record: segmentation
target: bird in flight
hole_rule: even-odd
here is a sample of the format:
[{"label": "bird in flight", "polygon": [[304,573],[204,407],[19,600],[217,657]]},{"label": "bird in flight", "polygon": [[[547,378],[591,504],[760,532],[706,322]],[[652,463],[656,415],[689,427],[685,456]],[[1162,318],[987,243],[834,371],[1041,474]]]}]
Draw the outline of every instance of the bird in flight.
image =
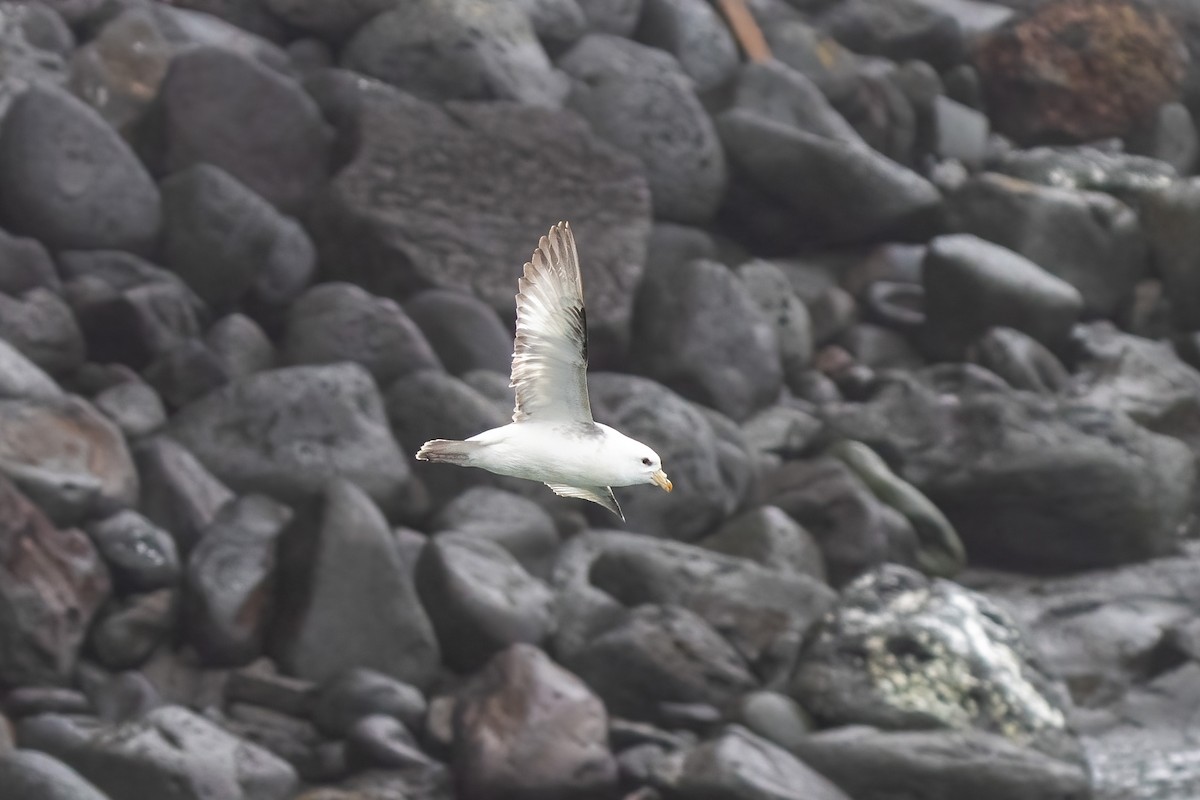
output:
[{"label": "bird in flight", "polygon": [[587,384],[587,330],[580,269],[573,233],[567,222],[558,222],[539,243],[518,282],[516,332],[510,384],[515,390],[515,406],[511,424],[482,432],[464,441],[436,439],[424,443],[415,456],[418,460],[481,468],[497,474],[543,482],[558,495],[591,501],[624,518],[611,487],[653,483],[669,493],[673,488],[654,449],[592,419]]}]

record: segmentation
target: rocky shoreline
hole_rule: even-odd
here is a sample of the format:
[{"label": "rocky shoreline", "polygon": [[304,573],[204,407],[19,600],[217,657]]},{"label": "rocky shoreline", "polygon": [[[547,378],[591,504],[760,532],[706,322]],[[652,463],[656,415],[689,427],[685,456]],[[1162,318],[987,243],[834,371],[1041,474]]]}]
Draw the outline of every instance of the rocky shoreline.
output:
[{"label": "rocky shoreline", "polygon": [[[749,62],[716,3],[705,0],[6,0],[0,3],[0,800],[800,800],[1190,799],[1200,790],[1200,548],[1194,538],[1200,432],[1200,5],[1175,0],[745,0],[774,58]],[[617,490],[628,523],[529,483],[412,459],[426,438],[463,438],[507,422],[515,281],[538,236],[560,218],[576,230],[586,287],[593,414],[660,452],[676,491]]]}]

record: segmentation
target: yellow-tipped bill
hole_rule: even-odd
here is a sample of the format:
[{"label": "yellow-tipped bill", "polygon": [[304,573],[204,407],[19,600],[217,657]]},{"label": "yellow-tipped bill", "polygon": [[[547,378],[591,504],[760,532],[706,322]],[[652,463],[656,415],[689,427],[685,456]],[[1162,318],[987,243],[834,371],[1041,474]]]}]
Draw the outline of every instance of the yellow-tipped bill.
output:
[{"label": "yellow-tipped bill", "polygon": [[667,492],[671,492],[673,488],[673,485],[663,470],[659,469],[652,476],[654,483]]}]

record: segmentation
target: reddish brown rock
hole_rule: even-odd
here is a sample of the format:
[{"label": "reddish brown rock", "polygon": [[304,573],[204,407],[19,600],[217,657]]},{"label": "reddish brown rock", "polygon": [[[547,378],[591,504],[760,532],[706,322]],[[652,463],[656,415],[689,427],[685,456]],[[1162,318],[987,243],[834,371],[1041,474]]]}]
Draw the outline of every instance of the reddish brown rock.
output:
[{"label": "reddish brown rock", "polygon": [[0,476],[0,688],[30,684],[62,682],[72,671],[89,622],[111,589],[107,570],[87,536],[75,529],[58,529],[6,479]]},{"label": "reddish brown rock", "polygon": [[73,524],[88,517],[105,515],[136,504],[138,497],[138,475],[120,429],[80,397],[69,396],[61,399],[35,400],[0,400],[0,472],[16,482],[24,493],[59,524]]},{"label": "reddish brown rock", "polygon": [[1164,103],[1177,98],[1188,62],[1187,53],[1171,23],[1155,8],[1142,0],[1051,0],[1028,13],[1022,14],[981,41],[973,58],[984,82],[991,117],[1000,131],[1025,144],[1034,141],[1080,141],[1126,134],[1134,124]]},{"label": "reddish brown rock", "polygon": [[580,679],[555,664],[540,649],[519,643],[496,655],[465,691],[458,704],[455,722],[455,768],[460,796],[466,800],[534,800],[541,797],[568,800],[609,796],[616,785],[616,766],[607,742],[608,718],[603,704]]}]

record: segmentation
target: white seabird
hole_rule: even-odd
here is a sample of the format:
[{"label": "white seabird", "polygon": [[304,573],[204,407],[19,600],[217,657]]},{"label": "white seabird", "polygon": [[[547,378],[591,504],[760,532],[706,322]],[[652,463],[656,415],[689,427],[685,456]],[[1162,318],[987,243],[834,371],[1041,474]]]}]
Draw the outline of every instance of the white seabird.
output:
[{"label": "white seabird", "polygon": [[541,240],[518,283],[516,332],[510,384],[516,390],[512,423],[480,433],[464,441],[437,439],[426,442],[415,455],[418,460],[481,468],[499,474],[543,482],[558,495],[592,501],[624,518],[611,487],[653,483],[669,492],[673,486],[661,466],[660,458],[650,447],[592,419],[587,386],[587,334],[581,275],[573,234],[567,222],[559,222]]}]

